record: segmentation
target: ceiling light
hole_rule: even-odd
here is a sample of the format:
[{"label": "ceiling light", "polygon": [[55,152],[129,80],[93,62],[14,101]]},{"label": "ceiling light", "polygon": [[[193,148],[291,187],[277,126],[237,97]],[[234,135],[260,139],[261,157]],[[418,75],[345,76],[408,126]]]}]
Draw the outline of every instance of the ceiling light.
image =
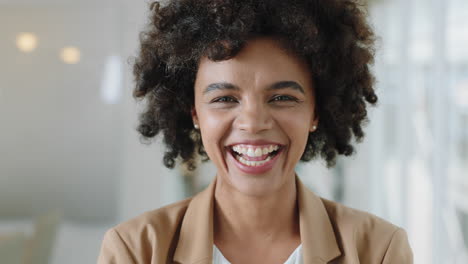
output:
[{"label": "ceiling light", "polygon": [[60,56],[63,62],[67,63],[68,64],[77,64],[80,60],[80,51],[78,48],[71,46],[67,47],[64,47],[61,51]]},{"label": "ceiling light", "polygon": [[19,50],[23,52],[27,53],[31,52],[35,50],[37,46],[38,40],[35,34],[31,33],[19,33],[17,36],[16,40],[16,44]]}]

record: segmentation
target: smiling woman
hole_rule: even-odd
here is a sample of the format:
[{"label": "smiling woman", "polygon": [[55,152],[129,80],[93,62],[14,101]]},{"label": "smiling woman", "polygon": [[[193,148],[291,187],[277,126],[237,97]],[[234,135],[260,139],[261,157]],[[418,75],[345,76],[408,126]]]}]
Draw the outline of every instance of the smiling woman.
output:
[{"label": "smiling woman", "polygon": [[163,164],[172,169],[178,157],[191,169],[195,169],[195,153],[200,154],[213,162],[217,170],[216,177],[207,189],[193,197],[144,214],[110,229],[104,238],[98,263],[248,263],[412,263],[412,254],[404,230],[370,214],[352,209],[317,196],[303,185],[294,170],[299,160],[308,161],[320,155],[332,167],[338,154],[351,155],[354,149],[351,143],[353,135],[358,140],[363,139],[362,123],[367,120],[366,101],[374,105],[377,101],[369,66],[373,59],[373,34],[366,22],[364,14],[354,0],[296,0],[292,1],[214,0],[171,0],[163,8],[157,1],[150,6],[153,13],[148,29],[141,35],[141,49],[134,66],[136,81],[134,96],[146,100],[147,104],[140,118],[139,132],[148,140],[162,132],[167,149]]},{"label": "smiling woman", "polygon": [[[265,37],[257,37],[249,40],[243,49],[234,58],[216,62],[204,57],[200,60],[194,86],[195,94],[194,107],[191,112],[194,123],[199,125],[204,147],[210,159],[217,166],[218,184],[222,185],[225,180],[245,194],[259,195],[267,194],[279,189],[285,182],[294,180],[294,168],[302,155],[309,135],[318,124],[318,117],[315,111],[315,98],[310,71],[306,63],[298,57],[282,48],[281,43],[273,38]],[[268,177],[251,177],[258,174],[268,174]]]}]

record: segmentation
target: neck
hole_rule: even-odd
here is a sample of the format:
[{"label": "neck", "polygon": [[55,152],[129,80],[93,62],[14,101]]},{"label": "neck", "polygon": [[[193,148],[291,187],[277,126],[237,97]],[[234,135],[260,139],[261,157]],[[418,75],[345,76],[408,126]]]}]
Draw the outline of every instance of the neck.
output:
[{"label": "neck", "polygon": [[215,190],[214,231],[216,242],[221,243],[227,238],[231,241],[242,243],[274,242],[299,236],[299,217],[296,199],[296,186],[295,177],[291,177],[291,179],[284,183],[282,187],[276,191],[262,196],[257,196],[247,195],[236,190],[223,181],[218,177]]}]

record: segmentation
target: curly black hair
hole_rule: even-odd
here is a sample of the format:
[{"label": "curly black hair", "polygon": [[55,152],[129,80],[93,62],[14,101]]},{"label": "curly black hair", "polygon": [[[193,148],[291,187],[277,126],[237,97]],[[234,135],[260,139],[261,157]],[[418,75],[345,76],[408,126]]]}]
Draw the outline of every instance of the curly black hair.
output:
[{"label": "curly black hair", "polygon": [[301,161],[308,161],[320,154],[330,168],[335,165],[337,154],[348,156],[355,152],[351,142],[353,133],[357,143],[365,137],[361,126],[368,121],[365,101],[373,105],[378,101],[374,89],[374,77],[369,68],[374,59],[375,35],[367,22],[364,7],[355,0],[170,0],[164,5],[158,2],[152,2],[150,22],[140,34],[140,49],[132,68],[136,85],[132,94],[137,100],[145,99],[146,105],[139,117],[140,122],[137,129],[141,135],[142,141],[148,142],[161,132],[167,148],[163,160],[166,167],[173,168],[178,157],[192,170],[196,168],[196,158],[197,152],[206,161],[208,157],[203,147],[200,133],[193,128],[191,110],[194,106],[194,84],[200,57],[205,56],[214,61],[226,60],[235,56],[249,40],[256,36],[274,37],[308,64],[315,86],[316,110],[320,120],[317,130],[310,134]]}]

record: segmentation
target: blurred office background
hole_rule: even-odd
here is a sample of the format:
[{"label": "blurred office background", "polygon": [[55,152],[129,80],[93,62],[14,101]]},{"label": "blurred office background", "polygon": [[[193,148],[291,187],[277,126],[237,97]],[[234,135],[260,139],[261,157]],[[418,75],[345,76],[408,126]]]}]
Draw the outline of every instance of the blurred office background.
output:
[{"label": "blurred office background", "polygon": [[[191,177],[183,169],[167,170],[161,163],[163,148],[158,140],[150,146],[141,144],[135,129],[139,107],[131,97],[132,79],[129,58],[137,53],[138,33],[147,21],[148,1],[122,0],[0,0],[0,263],[19,263],[24,254],[34,263],[69,264],[96,263],[103,233],[112,226],[142,213],[181,199],[202,188],[215,176],[211,164],[202,165]],[[468,263],[468,0],[368,0],[371,21],[380,36],[375,70],[378,81],[379,106],[371,111],[366,140],[358,147],[356,156],[340,159],[335,169],[327,170],[321,161],[298,165],[297,170],[302,179],[318,194],[356,208],[369,211],[407,229],[417,264]]]}]

